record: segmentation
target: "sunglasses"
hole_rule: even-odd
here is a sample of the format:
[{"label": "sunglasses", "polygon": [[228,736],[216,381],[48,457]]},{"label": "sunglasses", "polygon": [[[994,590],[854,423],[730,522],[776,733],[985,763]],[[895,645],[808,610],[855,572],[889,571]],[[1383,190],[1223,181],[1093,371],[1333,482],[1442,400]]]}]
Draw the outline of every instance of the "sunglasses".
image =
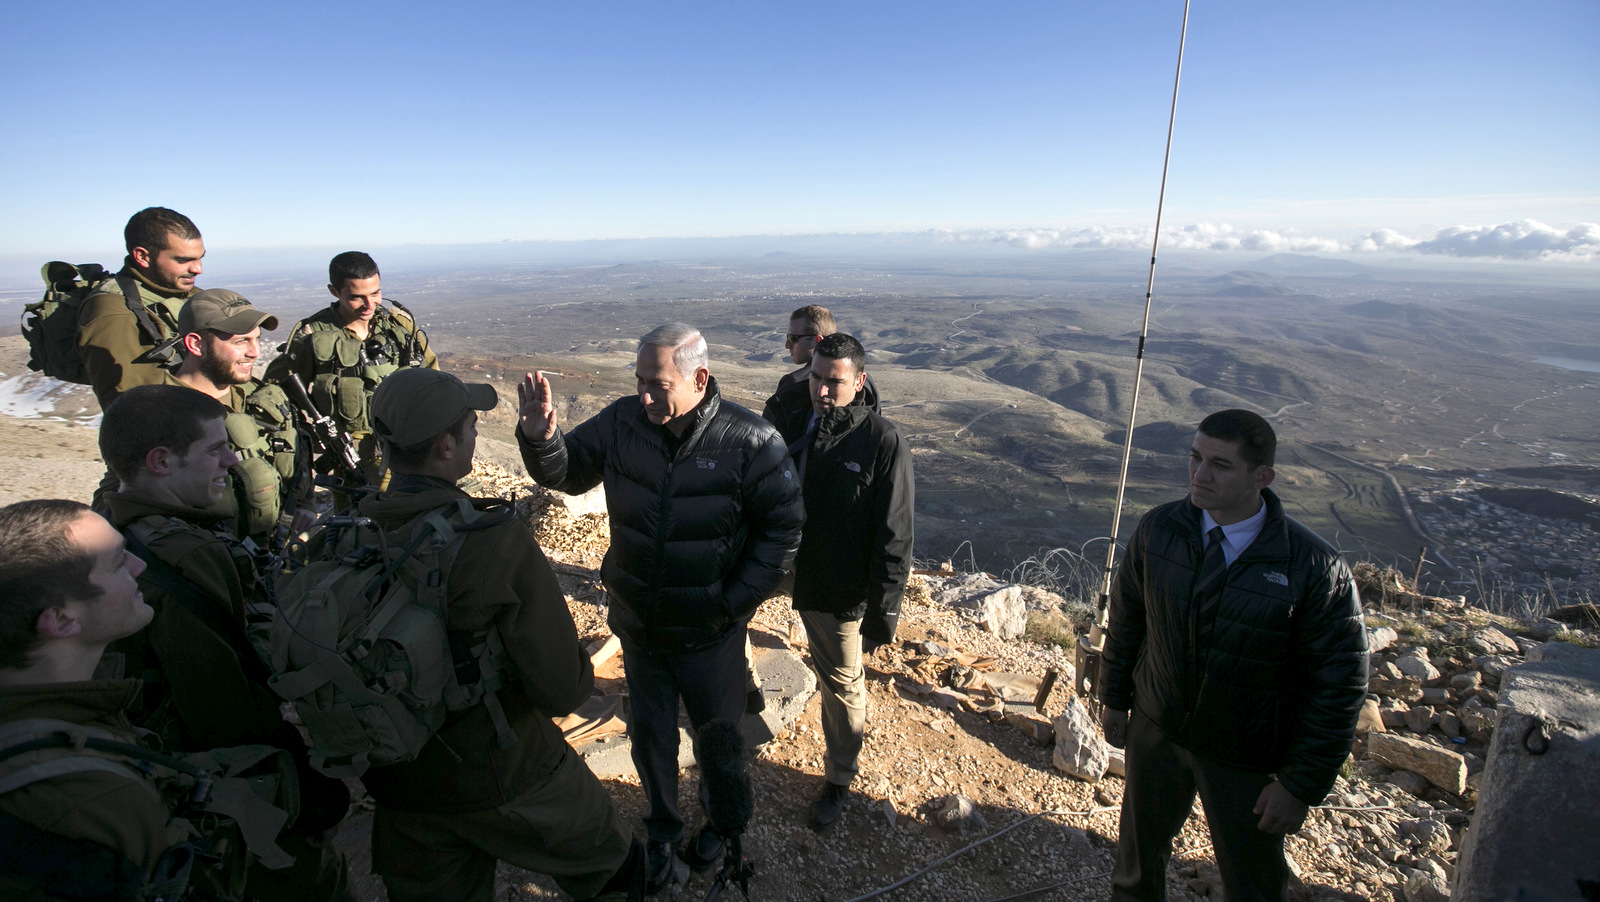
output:
[{"label": "sunglasses", "polygon": [[792,333],[787,333],[787,343],[791,344],[796,343],[805,338],[818,337],[817,333],[802,333],[798,334]]}]

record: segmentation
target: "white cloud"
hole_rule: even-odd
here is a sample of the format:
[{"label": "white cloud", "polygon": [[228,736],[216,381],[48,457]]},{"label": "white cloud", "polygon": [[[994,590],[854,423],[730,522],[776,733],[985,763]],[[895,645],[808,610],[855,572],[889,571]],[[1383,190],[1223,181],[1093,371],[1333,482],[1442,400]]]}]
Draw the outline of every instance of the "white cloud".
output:
[{"label": "white cloud", "polygon": [[1439,230],[1434,238],[1418,242],[1412,249],[1424,253],[1469,257],[1579,261],[1587,262],[1600,260],[1600,224],[1583,223],[1563,232],[1532,219],[1489,226],[1454,226]]},{"label": "white cloud", "polygon": [[[1163,230],[1162,245],[1166,249],[1189,250],[1246,251],[1260,253],[1299,252],[1335,253],[1352,252],[1409,252],[1469,257],[1572,262],[1600,262],[1600,224],[1584,223],[1563,231],[1530,219],[1487,226],[1457,225],[1439,230],[1432,238],[1414,238],[1387,227],[1348,241],[1329,237],[1305,235],[1295,230],[1239,230],[1228,224],[1199,223]],[[935,240],[965,243],[998,243],[1026,249],[1062,248],[1085,249],[1142,249],[1152,245],[1151,229],[1097,227],[1074,229],[983,229],[931,232]]]}]

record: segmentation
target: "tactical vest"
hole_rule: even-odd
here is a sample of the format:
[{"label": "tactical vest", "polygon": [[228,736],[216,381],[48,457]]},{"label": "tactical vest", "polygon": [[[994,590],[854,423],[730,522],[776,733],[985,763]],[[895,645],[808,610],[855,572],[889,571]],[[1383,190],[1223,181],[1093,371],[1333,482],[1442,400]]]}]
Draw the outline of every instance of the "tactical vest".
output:
[{"label": "tactical vest", "polygon": [[247,868],[253,858],[272,870],[293,866],[295,860],[276,844],[276,837],[297,815],[298,777],[291,757],[281,750],[261,745],[222,749],[178,758],[130,744],[105,729],[39,717],[0,724],[0,795],[60,776],[92,772],[109,773],[145,786],[169,813],[168,834],[187,837],[168,848],[150,875],[113,850],[93,842],[70,840],[8,813],[0,812],[0,870],[65,898],[129,900],[244,899]]},{"label": "tactical vest", "polygon": [[313,331],[304,339],[315,365],[315,375],[308,388],[315,406],[328,413],[345,432],[357,437],[371,433],[369,413],[371,396],[382,379],[402,368],[424,365],[425,349],[423,334],[408,310],[389,300],[397,309],[381,306],[369,323],[369,336],[364,342],[334,323],[305,323]]},{"label": "tactical vest", "polygon": [[243,404],[226,416],[225,425],[230,449],[241,459],[229,473],[229,491],[207,513],[225,520],[238,537],[251,539],[264,549],[273,543],[285,512],[292,514],[302,479],[309,479],[309,461],[300,460],[301,443],[292,407],[282,387],[256,381],[240,387],[244,394]]}]

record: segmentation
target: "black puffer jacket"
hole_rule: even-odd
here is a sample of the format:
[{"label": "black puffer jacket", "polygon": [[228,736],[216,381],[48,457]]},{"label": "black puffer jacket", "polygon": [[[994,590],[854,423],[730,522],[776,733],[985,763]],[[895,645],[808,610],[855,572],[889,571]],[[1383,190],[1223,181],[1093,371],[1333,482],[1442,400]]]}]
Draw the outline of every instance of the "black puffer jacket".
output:
[{"label": "black puffer jacket", "polygon": [[1196,606],[1191,603],[1193,584],[1202,559],[1201,511],[1186,498],[1150,510],[1132,534],[1113,586],[1100,699],[1112,710],[1138,709],[1173,740],[1198,756],[1243,769],[1271,773],[1300,801],[1314,806],[1326,796],[1347,756],[1367,684],[1367,643],[1359,598],[1350,570],[1331,546],[1287,515],[1271,490],[1261,492],[1268,512],[1260,534],[1230,566],[1216,611],[1210,651],[1203,662],[1195,661]]},{"label": "black puffer jacket", "polygon": [[623,640],[651,650],[676,651],[705,647],[736,623],[750,617],[792,565],[805,519],[800,487],[785,445],[772,427],[750,411],[722,399],[713,379],[677,452],[671,455],[664,429],[649,422],[637,396],[624,397],[565,435],[559,432],[548,442],[531,441],[518,430],[524,464],[538,484],[574,495],[604,483],[610,520],[611,544],[602,565],[602,579],[616,602],[610,606],[609,626]]},{"label": "black puffer jacket", "polygon": [[[862,619],[861,636],[884,644],[893,640],[906,584],[911,569],[913,542],[914,480],[910,447],[892,423],[860,404],[830,410],[822,417],[808,453],[803,484],[807,523],[796,560],[792,595],[796,610],[826,611],[847,620]],[[798,425],[796,438],[804,432],[810,410]]]}]

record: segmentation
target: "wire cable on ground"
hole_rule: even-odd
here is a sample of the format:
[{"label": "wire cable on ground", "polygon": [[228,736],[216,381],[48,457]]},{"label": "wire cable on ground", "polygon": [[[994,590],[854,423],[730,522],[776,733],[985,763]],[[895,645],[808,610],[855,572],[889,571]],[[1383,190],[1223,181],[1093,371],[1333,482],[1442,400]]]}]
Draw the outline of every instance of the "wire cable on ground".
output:
[{"label": "wire cable on ground", "polygon": [[847,902],[864,902],[904,886],[926,873],[974,848],[987,843],[1038,818],[1050,815],[1073,816],[1086,816],[1119,810],[1120,806],[1106,806],[1083,811],[1059,810],[1047,810],[1031,815],[1001,829],[960,849],[934,861],[893,884],[854,898]]}]

